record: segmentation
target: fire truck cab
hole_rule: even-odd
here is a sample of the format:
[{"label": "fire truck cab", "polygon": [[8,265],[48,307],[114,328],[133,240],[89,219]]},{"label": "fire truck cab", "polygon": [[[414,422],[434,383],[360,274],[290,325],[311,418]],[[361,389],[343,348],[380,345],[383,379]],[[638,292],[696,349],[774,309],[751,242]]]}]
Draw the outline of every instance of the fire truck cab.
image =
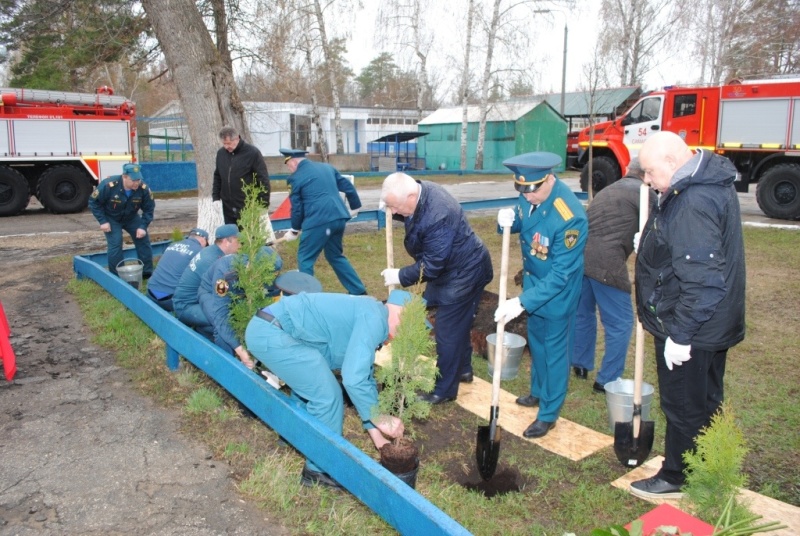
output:
[{"label": "fire truck cab", "polygon": [[735,81],[719,87],[669,87],[645,95],[622,116],[617,119],[588,127],[580,133],[581,188],[587,192],[589,184],[589,160],[591,152],[591,185],[596,192],[618,179],[649,136],[664,129],[680,135],[692,149],[702,148],[724,155],[733,162],[740,174],[736,184],[737,190],[747,192],[750,183],[759,182],[756,197],[760,207],[768,217],[783,219],[800,219],[800,81],[774,79],[744,82]]},{"label": "fire truck cab", "polygon": [[85,209],[94,186],[104,177],[120,173],[124,164],[135,160],[136,135],[135,128],[135,106],[126,98],[114,96],[111,88],[103,87],[93,94],[11,88],[0,88],[0,216],[15,215],[25,209],[32,195],[49,211],[56,214],[78,212]]}]

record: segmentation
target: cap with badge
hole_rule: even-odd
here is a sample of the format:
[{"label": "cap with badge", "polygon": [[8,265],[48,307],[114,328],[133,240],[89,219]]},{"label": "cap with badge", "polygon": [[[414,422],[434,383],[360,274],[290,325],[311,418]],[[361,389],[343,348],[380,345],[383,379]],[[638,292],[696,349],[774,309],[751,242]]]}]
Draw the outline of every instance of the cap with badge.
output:
[{"label": "cap with badge", "polygon": [[322,285],[314,276],[294,270],[282,273],[275,279],[274,286],[278,288],[284,295],[295,295],[301,293],[317,293],[322,292]]},{"label": "cap with badge", "polygon": [[194,228],[189,231],[189,236],[196,235],[194,236],[199,236],[203,238],[208,242],[209,238],[208,232],[201,228]]},{"label": "cap with badge", "polygon": [[295,158],[301,158],[305,157],[308,153],[308,151],[297,149],[280,148],[279,151],[284,157],[284,163],[287,163],[290,159]]},{"label": "cap with badge", "polygon": [[125,163],[122,168],[122,174],[128,176],[130,180],[139,181],[143,180],[143,177],[141,173],[141,167],[139,164],[131,163]]},{"label": "cap with badge", "polygon": [[561,164],[562,158],[557,154],[546,152],[532,152],[513,157],[504,161],[503,165],[510,169],[514,173],[515,189],[521,193],[528,193],[535,192],[552,172],[553,174],[553,169]]},{"label": "cap with badge", "polygon": [[234,237],[238,237],[239,233],[238,228],[236,224],[226,224],[217,228],[215,232],[215,239],[221,239]]}]

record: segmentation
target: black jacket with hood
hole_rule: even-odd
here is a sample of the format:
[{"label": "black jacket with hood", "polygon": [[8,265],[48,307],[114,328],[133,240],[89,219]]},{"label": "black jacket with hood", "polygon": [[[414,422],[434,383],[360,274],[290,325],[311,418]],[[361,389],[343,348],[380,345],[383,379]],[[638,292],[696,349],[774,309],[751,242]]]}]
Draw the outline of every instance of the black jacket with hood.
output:
[{"label": "black jacket with hood", "polygon": [[702,150],[674,174],[669,190],[660,196],[658,207],[651,214],[641,238],[635,269],[637,311],[645,329],[659,339],[671,338],[674,342],[709,351],[720,351],[731,347],[743,340],[745,332],[745,261],[739,200],[733,184],[737,171],[727,158]]}]

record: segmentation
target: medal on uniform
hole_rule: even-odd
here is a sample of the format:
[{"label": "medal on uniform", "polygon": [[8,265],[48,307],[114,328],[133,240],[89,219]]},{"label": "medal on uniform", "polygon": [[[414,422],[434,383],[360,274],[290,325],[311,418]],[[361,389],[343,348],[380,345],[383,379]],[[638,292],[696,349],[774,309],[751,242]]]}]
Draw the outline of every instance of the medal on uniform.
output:
[{"label": "medal on uniform", "polygon": [[546,260],[549,249],[549,237],[543,237],[538,232],[533,235],[531,246],[530,255],[535,257],[541,260]]}]

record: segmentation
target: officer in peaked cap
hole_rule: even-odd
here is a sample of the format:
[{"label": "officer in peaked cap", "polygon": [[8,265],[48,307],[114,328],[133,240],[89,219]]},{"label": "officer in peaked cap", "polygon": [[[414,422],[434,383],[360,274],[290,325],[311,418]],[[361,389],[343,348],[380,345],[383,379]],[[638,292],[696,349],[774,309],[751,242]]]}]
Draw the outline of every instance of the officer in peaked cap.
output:
[{"label": "officer in peaked cap", "polygon": [[[355,187],[350,181],[342,176],[337,169],[327,163],[315,162],[305,158],[307,152],[303,150],[280,148],[280,153],[284,156],[286,166],[291,173],[287,180],[290,191],[289,199],[291,204],[291,227],[283,236],[283,240],[290,241],[300,238],[297,254],[298,270],[309,275],[314,275],[314,265],[322,252],[342,285],[350,295],[366,295],[366,288],[343,252],[343,237],[347,221],[356,216],[362,205]],[[347,200],[346,206],[339,193],[344,193]]]},{"label": "officer in peaked cap", "polygon": [[501,209],[498,213],[498,230],[509,226],[512,233],[519,233],[523,263],[523,290],[520,296],[505,301],[495,312],[495,320],[508,322],[525,311],[528,315],[527,326],[529,346],[533,357],[530,392],[517,398],[517,404],[529,407],[540,406],[537,418],[524,432],[525,437],[534,438],[544,436],[555,424],[566,397],[575,318],[581,289],[583,269],[583,252],[588,233],[588,222],[584,208],[571,190],[555,176],[553,169],[561,163],[561,158],[556,154],[545,152],[532,152],[505,160],[504,165],[513,171],[514,188],[520,192],[516,207]]},{"label": "officer in peaked cap", "polygon": [[117,266],[123,259],[123,242],[122,231],[125,230],[132,238],[138,259],[143,262],[143,278],[149,278],[153,271],[153,254],[147,230],[154,217],[155,201],[148,186],[142,182],[141,166],[137,163],[128,163],[123,165],[121,175],[112,176],[101,181],[91,195],[88,203],[93,215],[100,224],[100,229],[104,232],[107,243],[107,252],[108,268],[111,273],[117,275]]}]

